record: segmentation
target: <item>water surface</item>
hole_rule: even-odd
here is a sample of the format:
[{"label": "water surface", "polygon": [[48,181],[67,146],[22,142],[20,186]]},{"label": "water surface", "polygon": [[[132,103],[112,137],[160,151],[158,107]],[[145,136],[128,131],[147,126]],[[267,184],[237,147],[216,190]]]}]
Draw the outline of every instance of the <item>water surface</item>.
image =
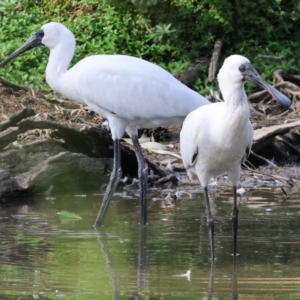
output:
[{"label": "water surface", "polygon": [[[191,195],[183,194],[179,200],[171,203],[161,200],[161,191],[153,190],[149,192],[148,226],[142,231],[138,225],[139,213],[137,194],[120,189],[114,197],[107,214],[104,225],[100,230],[95,230],[93,226],[102,198],[103,191],[96,186],[82,186],[68,191],[61,189],[49,191],[45,194],[18,199],[23,205],[1,206],[0,218],[0,299],[198,299],[300,299],[300,215],[299,194],[297,190],[287,190],[289,197],[285,198],[280,188],[276,189],[267,188],[249,189],[239,202],[239,225],[238,248],[239,255],[234,266],[232,255],[232,226],[230,217],[232,206],[231,189],[213,194],[212,210],[215,218],[216,263],[211,266],[208,233],[206,224],[205,201],[202,192]],[[60,217],[58,213],[64,210],[78,214],[82,220],[73,220]]]}]

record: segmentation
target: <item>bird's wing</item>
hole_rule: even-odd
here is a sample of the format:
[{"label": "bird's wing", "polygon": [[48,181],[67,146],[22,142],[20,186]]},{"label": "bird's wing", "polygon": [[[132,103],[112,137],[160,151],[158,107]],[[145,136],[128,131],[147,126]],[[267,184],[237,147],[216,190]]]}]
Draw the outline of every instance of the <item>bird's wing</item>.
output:
[{"label": "bird's wing", "polygon": [[182,129],[180,135],[180,142],[181,154],[184,166],[187,170],[193,167],[196,163],[199,153],[199,147],[201,147],[198,142],[199,139],[199,135],[202,135],[205,128],[205,114],[202,107],[191,112],[186,118],[183,124]]},{"label": "bird's wing", "polygon": [[154,119],[178,117],[184,117],[191,111],[204,104],[209,104],[209,101],[197,93],[188,88],[177,80],[170,74],[158,66],[143,60],[129,56],[115,55],[100,55],[86,58],[81,61],[68,71],[68,77],[73,81],[72,85],[74,89],[72,98],[84,98],[87,105],[97,107],[126,119]]},{"label": "bird's wing", "polygon": [[250,154],[253,142],[253,134],[254,132],[253,127],[249,119],[245,130],[246,139],[245,137],[245,142],[246,140],[245,149],[245,154],[242,160],[242,164],[246,161]]}]

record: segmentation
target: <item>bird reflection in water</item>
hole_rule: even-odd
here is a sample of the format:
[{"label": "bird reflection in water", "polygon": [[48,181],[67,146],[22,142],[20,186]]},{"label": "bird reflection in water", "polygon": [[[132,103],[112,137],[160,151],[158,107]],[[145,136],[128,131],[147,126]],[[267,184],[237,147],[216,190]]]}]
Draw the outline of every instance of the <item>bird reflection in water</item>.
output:
[{"label": "bird reflection in water", "polygon": [[137,283],[137,290],[133,293],[134,297],[135,300],[139,300],[143,299],[141,295],[139,294],[145,287],[146,280],[147,274],[147,262],[146,260],[147,256],[146,252],[147,228],[146,226],[140,226],[139,231],[139,247],[138,262]]},{"label": "bird reflection in water", "polygon": [[[145,288],[147,279],[147,246],[146,248],[147,240],[147,226],[139,226],[139,241],[138,258],[137,273],[136,290],[132,294],[135,300],[142,300],[146,298],[142,294]],[[98,231],[98,240],[101,246],[101,249],[105,258],[106,266],[110,279],[112,287],[113,293],[112,299],[116,300],[120,299],[120,277],[112,255],[109,250],[107,239],[106,232],[102,229]],[[210,269],[207,286],[207,295],[206,300],[212,300],[214,297],[214,281],[216,264],[216,260],[211,260]],[[231,289],[231,299],[236,300],[238,299],[237,284],[237,257],[233,256],[232,266]],[[190,269],[184,274],[172,275],[178,277],[185,277],[189,282],[191,279],[191,271]]]},{"label": "bird reflection in water", "polygon": [[120,284],[119,275],[113,259],[113,257],[109,250],[106,233],[104,230],[100,229],[101,230],[97,230],[98,234],[98,240],[101,246],[101,249],[105,259],[106,265],[109,275],[112,286],[113,292],[113,300],[117,300],[120,299]]},{"label": "bird reflection in water", "polygon": [[[147,226],[139,226],[139,248],[138,255],[137,278],[136,292],[133,292],[134,299],[139,300],[143,299],[140,293],[145,287],[146,280],[147,274],[146,261],[147,253],[146,255]],[[105,259],[106,265],[110,278],[112,284],[113,294],[113,300],[117,300],[120,299],[120,277],[116,267],[114,261],[113,257],[109,250],[106,233],[103,229],[97,230],[98,234],[98,240],[101,246],[102,251]]]}]

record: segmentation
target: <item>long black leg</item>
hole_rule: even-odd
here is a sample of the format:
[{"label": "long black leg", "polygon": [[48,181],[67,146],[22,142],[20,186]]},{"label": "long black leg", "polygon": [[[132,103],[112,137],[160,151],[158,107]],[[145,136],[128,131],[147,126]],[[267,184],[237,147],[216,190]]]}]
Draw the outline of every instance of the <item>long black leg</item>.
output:
[{"label": "long black leg", "polygon": [[148,167],[143,155],[141,148],[139,144],[137,135],[131,136],[138,163],[138,170],[139,182],[140,194],[139,198],[140,210],[140,225],[146,225],[147,223],[147,191],[148,171]]},{"label": "long black leg", "polygon": [[119,138],[113,141],[114,149],[114,153],[113,170],[110,177],[110,180],[105,193],[102,204],[99,211],[94,225],[95,227],[101,225],[105,216],[109,203],[110,200],[120,179],[122,175],[121,163],[120,142]]},{"label": "long black leg", "polygon": [[233,186],[233,195],[234,201],[232,214],[233,228],[233,256],[237,256],[237,240],[238,222],[238,212],[237,201],[236,186]]},{"label": "long black leg", "polygon": [[208,190],[207,185],[204,189],[206,202],[207,220],[207,224],[209,228],[209,235],[211,250],[211,258],[213,262],[215,258],[214,245],[214,222],[211,211],[210,207],[210,203],[208,194]]}]

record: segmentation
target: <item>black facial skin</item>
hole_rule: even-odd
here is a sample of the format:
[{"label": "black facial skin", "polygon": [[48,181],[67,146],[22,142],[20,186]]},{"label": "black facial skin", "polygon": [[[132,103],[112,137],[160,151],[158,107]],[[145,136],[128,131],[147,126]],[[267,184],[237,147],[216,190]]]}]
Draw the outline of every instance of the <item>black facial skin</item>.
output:
[{"label": "black facial skin", "polygon": [[291,100],[287,97],[281,93],[272,86],[267,83],[258,73],[253,66],[249,63],[246,63],[239,66],[239,71],[242,73],[243,77],[243,81],[253,82],[255,84],[268,91],[281,105],[285,107],[289,107],[291,104]]}]

